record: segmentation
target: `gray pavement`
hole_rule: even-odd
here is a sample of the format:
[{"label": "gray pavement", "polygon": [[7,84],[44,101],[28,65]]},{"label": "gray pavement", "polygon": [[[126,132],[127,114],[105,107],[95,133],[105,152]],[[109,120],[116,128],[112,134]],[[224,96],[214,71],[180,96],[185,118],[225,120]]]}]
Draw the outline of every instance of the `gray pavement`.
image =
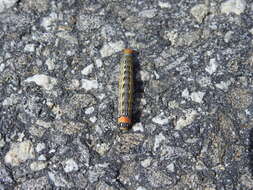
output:
[{"label": "gray pavement", "polygon": [[[0,0],[0,189],[30,190],[39,189],[136,190],[253,190],[252,168],[253,164],[253,25],[253,2],[249,0],[145,0],[100,0]],[[117,128],[117,110],[119,62],[122,49],[127,47],[136,50],[134,70],[135,75],[134,108],[134,125],[127,133],[121,133]]]}]

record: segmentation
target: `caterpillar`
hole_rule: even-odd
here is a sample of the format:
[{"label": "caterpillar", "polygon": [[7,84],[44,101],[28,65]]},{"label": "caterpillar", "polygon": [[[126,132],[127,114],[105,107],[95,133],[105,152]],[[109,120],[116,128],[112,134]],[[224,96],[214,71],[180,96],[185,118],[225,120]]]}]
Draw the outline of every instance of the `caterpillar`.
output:
[{"label": "caterpillar", "polygon": [[124,49],[123,51],[123,55],[120,62],[120,67],[119,86],[119,90],[118,111],[118,126],[120,130],[124,131],[128,130],[132,123],[132,113],[133,93],[133,55],[134,51],[131,49]]}]

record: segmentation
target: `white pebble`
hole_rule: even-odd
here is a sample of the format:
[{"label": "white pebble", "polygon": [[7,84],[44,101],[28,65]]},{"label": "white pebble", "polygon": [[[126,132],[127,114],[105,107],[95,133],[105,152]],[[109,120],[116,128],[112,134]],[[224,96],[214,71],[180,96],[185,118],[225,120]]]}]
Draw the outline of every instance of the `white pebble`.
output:
[{"label": "white pebble", "polygon": [[180,117],[178,120],[177,120],[175,129],[178,130],[179,130],[186,126],[191,124],[195,119],[197,115],[197,112],[194,110],[193,110],[189,109],[191,110],[186,110],[185,116]]},{"label": "white pebble", "polygon": [[208,7],[204,4],[199,4],[195,5],[193,8],[192,6],[191,13],[195,18],[198,22],[198,23],[202,23],[203,20],[208,13]]},{"label": "white pebble", "polygon": [[36,171],[38,171],[44,169],[47,165],[47,163],[41,161],[37,161],[30,164],[30,166],[31,170]]},{"label": "white pebble", "polygon": [[39,161],[46,161],[46,157],[44,155],[40,155],[38,158]]},{"label": "white pebble", "polygon": [[227,43],[230,41],[234,32],[232,31],[228,31],[225,35],[224,37],[224,41]]},{"label": "white pebble", "polygon": [[150,166],[151,164],[151,158],[148,158],[146,159],[142,161],[141,160],[141,165],[145,168]]},{"label": "white pebble", "polygon": [[[253,29],[252,27],[249,31],[253,36]],[[252,11],[253,11],[253,10],[252,9]]]},{"label": "white pebble", "polygon": [[45,144],[43,143],[38,143],[36,147],[36,152],[39,152],[46,148]]},{"label": "white pebble", "polygon": [[139,13],[139,16],[142,17],[149,18],[153,18],[156,14],[157,10],[155,9],[152,9],[148,10],[144,10]]},{"label": "white pebble", "polygon": [[95,63],[98,69],[99,68],[102,66],[102,60],[101,59],[97,59],[96,58]]},{"label": "white pebble", "polygon": [[34,150],[31,141],[27,141],[29,140],[19,143],[15,144],[12,144],[10,149],[5,156],[5,161],[7,164],[11,164],[13,166],[17,166],[29,159],[33,159],[35,156]]},{"label": "white pebble", "polygon": [[173,172],[175,171],[175,168],[174,163],[169,164],[166,168],[170,171]]},{"label": "white pebble", "polygon": [[98,84],[97,80],[92,80],[82,79],[82,88],[83,88],[88,91],[89,90],[93,89],[97,89],[98,88]]},{"label": "white pebble", "polygon": [[169,121],[168,117],[165,116],[164,113],[162,113],[158,115],[152,119],[153,122],[161,125],[164,125],[169,123]]},{"label": "white pebble", "polygon": [[81,73],[84,75],[89,75],[92,71],[94,66],[92,65],[94,64],[91,64],[89,65],[82,70]]},{"label": "white pebble", "polygon": [[94,123],[98,120],[97,119],[94,115],[92,118],[91,116],[89,120],[93,123]]},{"label": "white pebble", "polygon": [[6,66],[2,63],[1,65],[0,63],[0,72],[4,72],[3,71],[5,67]]},{"label": "white pebble", "polygon": [[221,5],[221,13],[227,13],[225,14],[234,13],[238,15],[239,15],[244,12],[244,11],[246,7],[246,1],[244,0],[228,0],[224,2]]},{"label": "white pebble", "polygon": [[41,74],[37,74],[33,76],[26,79],[25,82],[35,82],[37,85],[42,87],[47,90],[52,90],[54,86],[55,85],[57,84],[57,80],[55,78],[47,76],[48,75]]},{"label": "white pebble", "polygon": [[78,170],[78,166],[76,162],[71,158],[72,159],[67,160],[65,163],[64,171],[67,173],[74,171],[77,171]]},{"label": "white pebble", "polygon": [[144,81],[149,81],[150,80],[150,76],[149,72],[145,71],[140,71],[141,80]]},{"label": "white pebble", "polygon": [[158,4],[161,8],[171,8],[171,4],[169,2],[165,2],[159,1]]},{"label": "white pebble", "polygon": [[76,79],[72,79],[71,81],[71,85],[72,89],[75,89],[79,87],[80,85],[80,81]]},{"label": "white pebble", "polygon": [[33,44],[28,44],[24,47],[24,51],[29,52],[34,52],[35,50],[35,45]]},{"label": "white pebble", "polygon": [[125,46],[123,41],[119,41],[115,42],[110,42],[107,44],[103,44],[105,45],[101,48],[100,52],[102,57],[106,57],[110,56],[115,53],[121,51],[123,49],[124,49]]},{"label": "white pebble", "polygon": [[153,149],[155,152],[160,145],[162,141],[163,142],[165,140],[166,140],[165,136],[161,133],[155,136],[155,140]]},{"label": "white pebble", "polygon": [[47,30],[51,30],[52,26],[52,25],[57,19],[57,14],[53,12],[47,17],[42,18],[41,26],[42,26]]},{"label": "white pebble", "polygon": [[143,132],[144,130],[142,123],[137,123],[135,124],[134,124],[132,128],[134,132]]},{"label": "white pebble", "polygon": [[221,83],[215,84],[215,87],[225,91],[227,91],[230,85],[231,85],[231,81],[225,81],[227,82],[224,81],[219,82]]},{"label": "white pebble", "polygon": [[204,92],[198,91],[199,92],[195,92],[191,93],[190,98],[191,96],[191,100],[198,103],[202,103],[203,102],[203,98],[205,94]]},{"label": "white pebble", "polygon": [[86,115],[93,113],[94,111],[94,107],[90,107],[85,110],[85,114],[88,114]]},{"label": "white pebble", "polygon": [[12,7],[18,0],[0,0],[0,13],[3,12],[7,9]]},{"label": "white pebble", "polygon": [[53,60],[49,58],[49,60],[48,58],[45,63],[47,66],[49,68],[47,69],[51,71],[52,70],[55,68],[55,65]]},{"label": "white pebble", "polygon": [[184,89],[182,93],[182,97],[188,99],[189,97],[189,92],[187,88],[185,89]]},{"label": "white pebble", "polygon": [[213,59],[210,59],[209,65],[204,69],[211,75],[216,71],[218,66],[216,61],[213,57]]}]

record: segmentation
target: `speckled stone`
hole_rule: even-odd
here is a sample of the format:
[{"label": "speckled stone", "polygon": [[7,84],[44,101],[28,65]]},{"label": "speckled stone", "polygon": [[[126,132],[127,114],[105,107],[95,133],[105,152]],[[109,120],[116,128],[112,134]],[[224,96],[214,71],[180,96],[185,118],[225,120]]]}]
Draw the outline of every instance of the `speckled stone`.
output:
[{"label": "speckled stone", "polygon": [[35,155],[32,142],[27,140],[19,143],[12,144],[11,148],[10,149],[5,156],[5,161],[7,164],[11,164],[13,166],[17,166],[26,161],[35,157]]}]

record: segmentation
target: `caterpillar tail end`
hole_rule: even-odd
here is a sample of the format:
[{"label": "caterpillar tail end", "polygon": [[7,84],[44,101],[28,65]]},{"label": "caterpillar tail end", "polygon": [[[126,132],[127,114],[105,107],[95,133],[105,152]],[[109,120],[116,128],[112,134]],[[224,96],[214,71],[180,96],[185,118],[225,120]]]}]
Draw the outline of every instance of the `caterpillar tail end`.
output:
[{"label": "caterpillar tail end", "polygon": [[118,126],[121,131],[128,131],[128,130],[131,126],[131,119],[127,117],[122,116],[118,118]]},{"label": "caterpillar tail end", "polygon": [[123,131],[128,131],[130,127],[130,124],[124,123],[118,123],[119,130],[125,132]]}]

